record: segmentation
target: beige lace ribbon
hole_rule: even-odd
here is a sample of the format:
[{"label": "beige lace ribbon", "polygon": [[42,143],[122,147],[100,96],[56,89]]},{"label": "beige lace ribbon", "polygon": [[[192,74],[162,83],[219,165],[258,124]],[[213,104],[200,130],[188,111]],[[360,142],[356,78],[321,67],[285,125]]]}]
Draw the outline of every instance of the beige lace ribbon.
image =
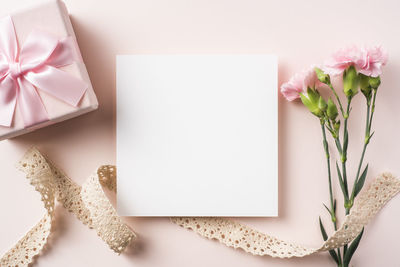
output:
[{"label": "beige lace ribbon", "polygon": [[[36,149],[30,149],[19,163],[18,168],[25,172],[27,177],[35,188],[41,195],[46,211],[44,216],[21,240],[0,259],[0,266],[28,266],[35,256],[39,255],[45,245],[50,234],[54,218],[55,200],[60,201],[66,209],[73,213],[76,217],[90,228],[95,229],[100,238],[106,242],[112,250],[119,254],[137,237],[132,230],[122,222],[103,191],[102,186],[112,190],[116,189],[116,173],[115,166],[102,166],[81,186],[76,184],[57,168]],[[342,226],[319,248],[309,248],[293,243],[284,241],[241,224],[230,220],[221,218],[191,217],[177,217],[171,218],[172,222],[184,227],[190,229],[207,238],[218,240],[229,247],[240,248],[249,253],[256,255],[267,255],[280,258],[303,257],[317,252],[324,251],[343,246],[353,240],[367,223],[384,205],[400,191],[400,181],[389,174],[383,174],[373,181],[369,187],[358,196],[350,214],[346,217]]]},{"label": "beige lace ribbon", "polygon": [[254,255],[269,256],[282,258],[303,257],[317,252],[329,250],[340,247],[352,241],[387,202],[397,194],[400,190],[400,181],[388,173],[384,173],[373,181],[368,188],[360,193],[355,202],[350,214],[346,216],[342,226],[318,248],[310,248],[290,242],[284,241],[241,224],[227,219],[219,218],[196,218],[192,217],[180,218],[171,218],[172,221],[183,227],[194,231],[204,237],[217,240],[229,247],[238,248]]},{"label": "beige lace ribbon", "polygon": [[18,168],[27,174],[26,176],[34,187],[41,195],[46,212],[43,218],[11,249],[0,259],[0,266],[3,267],[27,266],[32,262],[34,257],[40,254],[45,245],[50,234],[54,218],[55,202],[56,198],[67,210],[71,212],[82,222],[90,228],[95,230],[101,239],[108,244],[110,248],[118,254],[122,252],[136,236],[132,230],[126,225],[122,221],[102,190],[102,186],[114,191],[116,187],[115,166],[102,166],[80,186],[67,177],[63,172],[58,169],[38,151],[35,149],[30,149],[18,164]]}]

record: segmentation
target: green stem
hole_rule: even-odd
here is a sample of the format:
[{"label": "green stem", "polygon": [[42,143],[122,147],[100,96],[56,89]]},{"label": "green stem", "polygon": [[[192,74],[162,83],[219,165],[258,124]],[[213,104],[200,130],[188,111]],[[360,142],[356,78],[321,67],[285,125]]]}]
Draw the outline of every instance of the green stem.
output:
[{"label": "green stem", "polygon": [[[356,176],[354,182],[351,197],[350,199],[352,204],[354,202],[355,192],[356,185],[359,179],[360,173],[364,158],[366,150],[367,147],[369,143],[370,133],[370,124],[371,122],[370,117],[370,113],[371,105],[369,100],[367,98],[367,112],[366,119],[365,134],[365,138],[362,152],[358,167]],[[372,119],[372,114],[371,117]]]},{"label": "green stem", "polygon": [[374,90],[373,99],[372,106],[371,115],[369,123],[369,128],[368,130],[370,133],[371,129],[372,121],[375,109],[375,102],[377,93],[377,89]]},{"label": "green stem", "polygon": [[[346,112],[344,115],[344,127],[343,138],[344,142],[343,143],[341,159],[342,163],[342,172],[343,180],[347,196],[349,195],[348,193],[347,172],[346,167],[347,157],[348,137],[348,121],[350,110],[350,108],[352,97],[348,97],[347,107]],[[346,216],[349,212],[349,204],[347,199],[347,204],[345,200]]]},{"label": "green stem", "polygon": [[[360,177],[360,173],[364,158],[367,146],[368,146],[371,136],[371,128],[373,116],[375,109],[375,103],[377,90],[374,90],[374,92],[372,104],[372,109],[371,111],[371,106],[370,99],[367,99],[367,113],[366,118],[365,137],[363,149],[358,167],[357,174],[355,178],[355,179],[350,200],[351,205],[354,203],[355,193],[355,188],[358,181]],[[343,257],[345,257],[347,249],[347,244],[345,247],[344,245],[344,250]],[[351,207],[350,205],[346,210],[347,215],[350,211]],[[345,265],[342,267],[348,267],[348,264],[344,263]]]},{"label": "green stem", "polygon": [[[346,169],[347,154],[348,140],[348,130],[347,128],[350,109],[350,105],[351,103],[352,97],[348,97],[347,108],[346,112],[344,116],[344,140],[341,159],[342,159],[342,174],[345,187],[347,195],[348,196],[347,172]],[[348,215],[350,211],[350,206],[348,198],[346,202],[346,199],[344,204],[345,208],[345,214]],[[344,245],[343,250],[343,257],[345,257],[347,251],[348,245]]]},{"label": "green stem", "polygon": [[330,162],[330,156],[327,139],[326,134],[325,126],[325,122],[323,121],[321,121],[321,126],[323,137],[323,144],[325,152],[327,163],[328,177],[329,191],[330,197],[331,217],[333,223],[336,231],[336,217],[334,205],[334,200],[332,186],[332,180]]},{"label": "green stem", "polygon": [[[321,119],[321,126],[323,137],[323,144],[325,152],[327,163],[328,177],[329,187],[331,214],[331,218],[334,228],[335,232],[337,229],[337,225],[336,212],[335,208],[333,192],[332,187],[332,180],[330,162],[330,155],[326,134],[325,125],[325,121]],[[339,261],[339,265],[340,267],[342,261],[340,249],[338,247],[337,252]]]},{"label": "green stem", "polygon": [[331,90],[335,96],[340,108],[340,110],[342,114],[343,117],[344,115],[344,111],[342,105],[342,104],[339,97],[336,92],[336,91],[331,83],[328,84],[328,85]]},{"label": "green stem", "polygon": [[[346,193],[348,196],[348,190],[347,177],[346,162],[344,162],[346,161],[342,162],[342,171],[344,186],[345,184]],[[346,215],[349,214],[349,210],[348,207],[349,203],[347,202],[350,200],[344,201],[348,203],[344,203],[345,205],[346,211]]]},{"label": "green stem", "polygon": [[[346,215],[350,212],[353,202],[354,204],[355,192],[355,188],[358,181],[360,177],[360,173],[363,162],[365,155],[366,149],[369,143],[371,136],[371,127],[374,113],[375,109],[375,105],[377,90],[374,90],[373,98],[372,103],[372,110],[371,108],[371,104],[370,99],[371,98],[367,99],[367,112],[366,117],[365,136],[363,148],[363,149],[358,167],[357,172],[354,183],[350,200],[351,205],[347,208],[346,209]],[[347,244],[346,246],[345,244],[344,249],[343,258],[344,256],[345,258],[347,249]],[[347,266],[349,265],[344,262],[345,265],[342,267],[349,267]]]}]

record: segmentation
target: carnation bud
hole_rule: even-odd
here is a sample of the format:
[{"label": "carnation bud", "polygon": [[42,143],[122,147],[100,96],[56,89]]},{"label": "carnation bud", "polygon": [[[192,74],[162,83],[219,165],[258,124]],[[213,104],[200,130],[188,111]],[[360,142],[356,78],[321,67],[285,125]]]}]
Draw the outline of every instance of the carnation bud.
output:
[{"label": "carnation bud", "polygon": [[360,73],[359,76],[360,85],[360,89],[364,96],[368,99],[369,99],[371,95],[371,91],[372,89],[370,85],[370,77]]},{"label": "carnation bud", "polygon": [[379,76],[377,77],[369,77],[369,84],[371,88],[376,90],[380,85],[381,81]]},{"label": "carnation bud", "polygon": [[322,97],[321,95],[318,102],[318,107],[321,111],[325,112],[327,108],[327,104],[326,102]]},{"label": "carnation bud", "polygon": [[350,66],[349,68],[344,71],[343,76],[343,88],[344,92],[347,97],[352,97],[357,94],[358,90],[359,78],[357,74],[357,72],[354,66]]},{"label": "carnation bud", "polygon": [[318,117],[322,117],[323,113],[323,112],[319,107],[319,102],[320,96],[318,92],[310,88],[308,88],[306,94],[300,93],[300,97],[303,104],[308,108],[311,113]]},{"label": "carnation bud", "polygon": [[327,106],[327,115],[331,120],[335,120],[338,115],[338,110],[336,106],[332,100],[330,99],[328,99]]},{"label": "carnation bud", "polygon": [[340,126],[340,120],[336,121],[335,121],[333,125],[334,126],[334,130],[337,132],[339,132]]},{"label": "carnation bud", "polygon": [[317,67],[314,69],[320,82],[324,83],[325,84],[329,84],[330,82],[330,77],[329,75],[324,73],[324,71]]}]

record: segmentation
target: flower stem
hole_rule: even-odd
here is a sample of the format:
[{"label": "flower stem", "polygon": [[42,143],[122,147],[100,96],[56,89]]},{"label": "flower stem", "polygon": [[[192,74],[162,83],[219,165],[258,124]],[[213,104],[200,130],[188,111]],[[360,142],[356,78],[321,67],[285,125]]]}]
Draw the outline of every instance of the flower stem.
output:
[{"label": "flower stem", "polygon": [[371,129],[372,121],[375,109],[375,104],[377,92],[376,88],[374,91],[372,105],[371,116],[369,122],[369,126],[368,130],[370,133]]},{"label": "flower stem", "polygon": [[[365,128],[365,137],[364,142],[363,149],[358,167],[350,199],[350,204],[346,209],[346,216],[350,211],[354,202],[356,186],[360,178],[360,173],[364,158],[367,146],[368,146],[371,136],[372,138],[371,132],[371,128],[373,116],[375,109],[375,105],[377,90],[374,90],[373,98],[372,103],[372,110],[371,107],[371,99],[369,96],[367,99],[366,125]],[[347,247],[345,244],[343,252],[343,257],[346,257]],[[344,267],[348,267],[347,263],[343,261],[345,265],[344,266]]]},{"label": "flower stem", "polygon": [[368,146],[370,137],[370,125],[372,118],[372,114],[370,120],[370,113],[371,105],[369,100],[367,98],[367,112],[366,117],[365,136],[364,143],[362,152],[358,167],[356,176],[355,178],[351,196],[351,202],[354,202],[355,195],[355,191],[356,185],[357,184],[360,177],[360,173],[364,158],[367,146]]},{"label": "flower stem", "polygon": [[[344,205],[345,209],[345,214],[348,215],[350,211],[351,205],[348,196],[349,196],[348,192],[347,175],[346,164],[347,158],[348,136],[348,120],[350,111],[350,107],[352,98],[351,95],[348,99],[346,112],[344,115],[344,125],[343,140],[343,144],[341,157],[342,165],[342,173],[345,190],[346,194],[345,195],[345,201]],[[345,257],[347,250],[348,246],[344,244],[343,251],[343,257]]]},{"label": "flower stem", "polygon": [[328,177],[329,189],[330,199],[330,203],[332,220],[336,231],[336,218],[335,213],[334,200],[332,186],[331,170],[330,163],[330,156],[327,139],[326,136],[325,123],[322,119],[321,121],[321,127],[323,135],[323,144],[325,152],[327,163]]},{"label": "flower stem", "polygon": [[330,84],[330,81],[328,85],[331,90],[335,96],[340,108],[342,116],[344,116],[344,111],[342,105],[342,104],[339,97],[336,92],[336,91],[331,83]]},{"label": "flower stem", "polygon": [[[346,166],[347,158],[348,138],[348,121],[350,110],[350,108],[352,97],[348,97],[347,107],[346,112],[344,115],[344,125],[343,140],[343,144],[341,156],[342,168],[342,173],[344,185],[346,191],[346,195],[349,196],[348,192],[347,173]],[[348,198],[345,202],[346,215],[350,212],[349,207],[350,205],[349,200]]]},{"label": "flower stem", "polygon": [[[330,201],[330,208],[331,218],[334,228],[335,232],[337,229],[336,208],[335,206],[333,193],[332,186],[332,180],[330,162],[330,155],[326,134],[325,125],[325,121],[321,119],[321,126],[323,137],[323,144],[325,152],[327,162],[328,180],[329,187]],[[341,264],[341,255],[340,248],[338,248],[337,251],[338,258],[339,262],[339,267]]]}]

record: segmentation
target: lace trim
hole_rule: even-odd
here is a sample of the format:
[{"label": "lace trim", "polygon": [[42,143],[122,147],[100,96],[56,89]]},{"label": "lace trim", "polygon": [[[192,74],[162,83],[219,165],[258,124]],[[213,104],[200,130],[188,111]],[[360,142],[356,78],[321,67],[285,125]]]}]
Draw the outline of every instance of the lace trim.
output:
[{"label": "lace trim", "polygon": [[79,220],[90,228],[95,230],[100,238],[114,251],[119,254],[123,251],[136,236],[134,232],[123,222],[114,209],[103,191],[102,186],[115,191],[116,170],[114,166],[107,165],[99,167],[97,171],[89,177],[87,181],[81,186],[75,183],[37,150],[33,148],[28,151],[18,165],[18,168],[24,172],[27,178],[35,189],[40,193],[46,212],[43,218],[11,249],[0,259],[0,266],[27,266],[32,262],[34,257],[40,254],[44,247],[51,232],[52,225],[54,218],[55,200],[57,199],[67,210],[75,215]]},{"label": "lace trim", "polygon": [[388,173],[384,173],[373,181],[367,189],[360,193],[349,215],[347,215],[342,226],[318,248],[310,248],[295,243],[284,241],[241,224],[230,220],[221,218],[181,217],[175,217],[170,219],[175,223],[185,228],[192,230],[198,234],[209,239],[217,240],[227,246],[242,249],[246,252],[256,255],[284,258],[299,257],[303,257],[317,252],[329,250],[340,247],[352,241],[387,202],[397,194],[400,190],[400,181]]}]

